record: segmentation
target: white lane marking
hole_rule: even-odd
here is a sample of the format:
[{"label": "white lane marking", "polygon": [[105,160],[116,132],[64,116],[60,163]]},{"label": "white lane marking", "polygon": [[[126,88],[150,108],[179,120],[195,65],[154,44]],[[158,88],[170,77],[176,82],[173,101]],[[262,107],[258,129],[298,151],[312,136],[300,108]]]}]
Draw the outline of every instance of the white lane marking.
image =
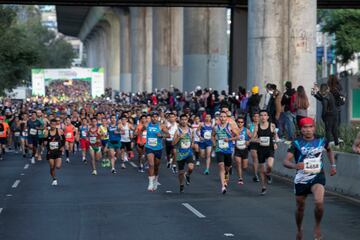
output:
[{"label": "white lane marking", "polygon": [[23,176],[26,174],[22,173],[19,175]]},{"label": "white lane marking", "polygon": [[193,213],[198,217],[201,218],[205,218],[206,216],[201,213],[189,204],[187,203],[183,203],[181,204]]},{"label": "white lane marking", "polygon": [[134,163],[130,161],[129,160],[129,164],[135,168],[139,167]]},{"label": "white lane marking", "polygon": [[12,186],[12,188],[17,188],[18,184],[19,186],[20,180],[16,180]]},{"label": "white lane marking", "polygon": [[167,191],[165,192],[167,193],[171,193],[173,192],[169,190]]},{"label": "white lane marking", "polygon": [[6,197],[12,197],[12,194],[7,194]]},{"label": "white lane marking", "polygon": [[234,237],[235,235],[231,233],[224,233],[224,236],[229,237]]},{"label": "white lane marking", "polygon": [[0,208],[0,215],[2,213],[3,209],[4,208]]},{"label": "white lane marking", "polygon": [[28,169],[29,168],[29,164],[26,164],[24,167],[24,169]]}]

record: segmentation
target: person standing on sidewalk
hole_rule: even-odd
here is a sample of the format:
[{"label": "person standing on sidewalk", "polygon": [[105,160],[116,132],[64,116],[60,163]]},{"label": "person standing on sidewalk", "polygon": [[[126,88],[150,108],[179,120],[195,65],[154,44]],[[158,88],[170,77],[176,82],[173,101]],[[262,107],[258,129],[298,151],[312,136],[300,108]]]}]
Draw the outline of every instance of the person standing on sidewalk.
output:
[{"label": "person standing on sidewalk", "polygon": [[[281,116],[283,124],[279,124],[281,125],[285,125],[283,126],[287,134],[287,139],[291,141],[294,137],[295,133],[295,124],[294,126],[295,118],[295,94],[296,92],[294,88],[292,88],[292,83],[288,81],[288,82],[285,83],[285,87],[286,89],[284,93],[281,101],[281,105],[284,107],[284,111]],[[284,133],[283,131],[280,132]],[[280,129],[283,130],[283,128]]]}]

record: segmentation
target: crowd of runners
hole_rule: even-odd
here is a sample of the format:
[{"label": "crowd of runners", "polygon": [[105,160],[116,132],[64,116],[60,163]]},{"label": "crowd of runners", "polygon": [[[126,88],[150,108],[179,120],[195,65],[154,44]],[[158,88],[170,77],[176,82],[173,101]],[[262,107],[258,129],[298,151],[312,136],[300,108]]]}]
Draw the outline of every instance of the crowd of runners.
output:
[{"label": "crowd of runners", "polygon": [[[6,156],[5,148],[12,149],[34,164],[45,156],[49,163],[53,186],[59,185],[55,170],[61,168],[63,157],[68,164],[74,161],[80,161],[91,166],[90,174],[96,176],[98,165],[109,168],[109,174],[117,174],[120,168],[125,170],[127,161],[132,161],[138,164],[138,172],[148,172],[148,191],[156,191],[159,186],[160,167],[161,159],[166,159],[167,167],[177,174],[179,181],[179,191],[183,193],[186,185],[190,184],[194,167],[201,168],[204,175],[216,172],[219,176],[220,193],[225,194],[229,189],[229,174],[236,174],[240,186],[249,181],[259,182],[259,193],[265,196],[272,181],[271,175],[277,144],[285,137],[291,141],[287,156],[283,163],[286,168],[296,169],[296,176],[294,180],[297,205],[296,217],[298,228],[297,239],[302,239],[302,221],[305,199],[308,194],[313,193],[315,200],[315,216],[316,220],[315,235],[320,238],[320,223],[322,215],[325,179],[322,154],[326,151],[331,164],[331,175],[336,174],[335,160],[326,138],[315,136],[315,121],[307,116],[308,100],[301,85],[297,91],[291,88],[291,84],[287,83],[286,87],[292,90],[284,93],[281,100],[274,84],[266,85],[267,92],[262,103],[258,86],[253,87],[250,94],[240,87],[239,92],[228,95],[224,92],[219,93],[210,89],[197,88],[193,93],[182,93],[176,89],[158,90],[151,94],[141,93],[125,95],[116,102],[101,100],[82,102],[62,102],[54,104],[44,103],[41,98],[14,105],[8,101],[3,104],[0,119],[0,160]],[[251,156],[252,169],[248,169],[253,175],[252,179],[244,179],[243,171],[249,167],[248,156]],[[293,112],[294,126],[287,122],[289,112]],[[211,169],[211,161],[217,161],[217,169]],[[298,98],[293,99],[292,94],[297,93]],[[278,113],[278,103],[283,109]],[[81,160],[79,156],[76,152],[81,152]],[[285,119],[283,125],[281,119]]]}]

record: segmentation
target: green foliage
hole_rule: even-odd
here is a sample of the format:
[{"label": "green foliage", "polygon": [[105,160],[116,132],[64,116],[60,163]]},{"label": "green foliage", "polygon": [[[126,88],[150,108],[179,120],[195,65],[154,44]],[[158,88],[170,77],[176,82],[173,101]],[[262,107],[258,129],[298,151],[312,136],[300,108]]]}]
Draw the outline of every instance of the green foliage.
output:
[{"label": "green foliage", "polygon": [[[35,10],[33,6],[15,7],[8,7],[0,6],[0,79],[1,83],[0,92],[0,96],[3,95],[6,89],[10,90],[22,83],[30,80],[31,74],[31,68],[35,67],[42,68],[65,68],[70,67],[75,54],[70,43],[66,42],[63,37],[57,37],[54,32],[47,29],[41,25],[39,13]],[[25,21],[17,21],[17,13],[21,12],[26,15]]]},{"label": "green foliage", "polygon": [[322,25],[322,31],[327,32],[331,34],[335,34],[336,38],[336,43],[335,47],[337,55],[340,56],[340,61],[343,65],[354,59],[354,53],[360,52],[360,10],[356,9],[339,9],[337,10],[320,10],[318,14],[318,19]]}]

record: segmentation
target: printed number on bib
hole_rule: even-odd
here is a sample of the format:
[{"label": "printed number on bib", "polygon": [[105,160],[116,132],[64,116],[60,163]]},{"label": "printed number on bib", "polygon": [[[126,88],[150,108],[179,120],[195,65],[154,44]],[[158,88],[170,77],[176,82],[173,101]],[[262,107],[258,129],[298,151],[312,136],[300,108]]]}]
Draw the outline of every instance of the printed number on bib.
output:
[{"label": "printed number on bib", "polygon": [[211,131],[205,131],[204,134],[204,139],[209,140],[211,139]]},{"label": "printed number on bib", "polygon": [[33,135],[37,135],[37,130],[35,129],[30,129],[30,134]]},{"label": "printed number on bib", "polygon": [[186,149],[190,148],[191,144],[191,142],[189,141],[182,141],[181,143],[181,147],[182,149]]},{"label": "printed number on bib", "polygon": [[57,142],[50,142],[49,144],[50,150],[55,150],[59,148],[59,143]]},{"label": "printed number on bib", "polygon": [[228,148],[229,146],[228,142],[226,142],[223,140],[219,140],[219,148],[224,149]]},{"label": "printed number on bib", "polygon": [[321,170],[321,157],[315,157],[313,158],[305,158],[304,161],[304,173],[309,173],[316,174],[320,172]]},{"label": "printed number on bib", "polygon": [[148,141],[148,145],[152,147],[158,146],[157,145],[157,138],[149,138]]},{"label": "printed number on bib", "polygon": [[86,131],[82,131],[82,136],[85,137],[87,136],[87,132]]},{"label": "printed number on bib", "polygon": [[66,133],[66,136],[65,136],[68,140],[68,138],[72,138],[72,133]]},{"label": "printed number on bib", "polygon": [[246,141],[244,140],[237,140],[236,143],[237,150],[238,149],[242,150],[246,148]]},{"label": "printed number on bib", "polygon": [[[17,137],[20,136],[20,132],[16,132],[13,134]],[[0,132],[0,136],[2,133],[3,132]]]},{"label": "printed number on bib", "polygon": [[91,144],[95,144],[97,140],[97,138],[95,137],[90,137],[89,140]]},{"label": "printed number on bib", "polygon": [[260,146],[266,146],[264,147],[270,146],[270,137],[260,137]]},{"label": "printed number on bib", "polygon": [[23,133],[23,137],[24,135],[25,137],[29,135],[28,134],[25,130]]}]

